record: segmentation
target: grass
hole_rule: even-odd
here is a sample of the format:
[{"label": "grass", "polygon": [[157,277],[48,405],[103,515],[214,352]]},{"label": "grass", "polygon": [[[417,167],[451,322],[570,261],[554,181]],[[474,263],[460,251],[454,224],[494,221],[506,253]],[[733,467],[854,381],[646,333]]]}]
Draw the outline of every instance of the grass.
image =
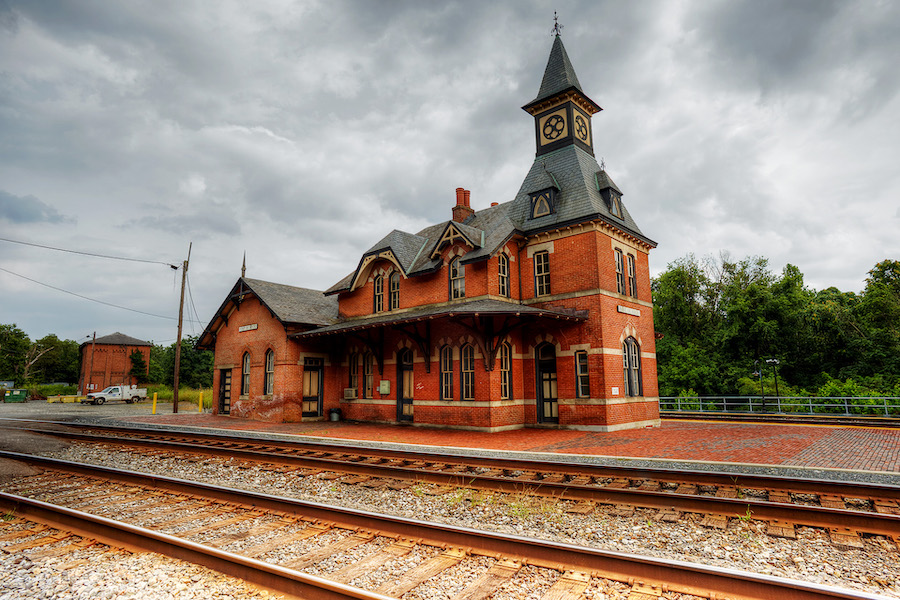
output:
[{"label": "grass", "polygon": [[[203,405],[204,409],[211,409],[213,402],[213,393],[211,388],[194,389],[192,388],[181,387],[179,390],[179,398],[180,402],[188,402],[196,405],[199,400],[199,396],[202,391],[203,394]],[[157,393],[157,401],[170,402],[174,399],[174,392],[171,386],[160,384],[151,384],[147,386],[148,398],[152,400],[153,393]]]}]

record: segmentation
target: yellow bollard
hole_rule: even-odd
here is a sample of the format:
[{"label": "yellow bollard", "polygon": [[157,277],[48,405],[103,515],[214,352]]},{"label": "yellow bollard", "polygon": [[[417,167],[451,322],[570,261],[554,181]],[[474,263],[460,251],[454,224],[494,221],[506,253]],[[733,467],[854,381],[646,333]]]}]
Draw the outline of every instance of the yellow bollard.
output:
[{"label": "yellow bollard", "polygon": [[203,412],[203,393],[201,390],[199,394],[198,407],[198,412],[201,413]]},{"label": "yellow bollard", "polygon": [[152,414],[154,415],[156,414],[157,398],[157,392],[154,392],[153,397]]}]

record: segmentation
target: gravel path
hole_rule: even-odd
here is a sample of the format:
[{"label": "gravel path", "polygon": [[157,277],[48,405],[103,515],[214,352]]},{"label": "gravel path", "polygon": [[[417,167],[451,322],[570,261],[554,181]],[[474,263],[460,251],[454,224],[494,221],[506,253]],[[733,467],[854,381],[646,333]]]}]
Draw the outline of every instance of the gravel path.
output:
[{"label": "gravel path", "polygon": [[[798,528],[796,541],[768,536],[762,523],[750,519],[732,519],[726,531],[700,527],[697,516],[686,514],[677,523],[654,522],[655,511],[637,509],[632,517],[615,517],[599,508],[587,516],[566,512],[571,502],[460,489],[437,497],[427,493],[431,486],[417,485],[405,490],[372,489],[294,473],[285,475],[266,471],[238,460],[211,458],[196,462],[140,454],[115,448],[72,444],[68,449],[41,452],[56,458],[123,468],[412,518],[421,518],[466,527],[479,528],[605,549],[732,568],[854,589],[900,598],[900,554],[894,542],[880,537],[866,537],[863,549],[841,549],[834,546],[824,531],[803,527]],[[540,597],[549,575],[522,569],[522,578],[530,584],[500,591],[495,599]],[[309,540],[269,553],[270,559],[288,558],[340,534],[330,532],[318,541]],[[448,573],[430,582],[435,598],[453,596],[445,591],[465,585]],[[316,566],[308,572],[325,575],[357,558],[351,553]],[[587,598],[624,598],[615,585],[591,586]],[[82,598],[76,595],[7,595],[5,580],[0,580],[0,598]],[[366,577],[391,577],[389,566]],[[459,577],[470,581],[480,573],[460,572]],[[424,560],[413,552],[399,562]],[[427,597],[419,590],[409,599]],[[67,584],[73,593],[80,580]],[[191,598],[190,594],[158,597]],[[234,598],[254,597],[234,594]]]}]

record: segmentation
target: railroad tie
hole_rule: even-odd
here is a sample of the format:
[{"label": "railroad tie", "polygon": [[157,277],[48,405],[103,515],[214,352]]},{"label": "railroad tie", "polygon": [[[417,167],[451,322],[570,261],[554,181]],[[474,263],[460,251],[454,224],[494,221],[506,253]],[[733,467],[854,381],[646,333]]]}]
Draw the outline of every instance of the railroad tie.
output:
[{"label": "railroad tie", "polygon": [[651,480],[644,480],[638,488],[639,490],[648,491],[660,491],[661,485],[659,481]]},{"label": "railroad tie", "polygon": [[306,527],[298,532],[290,532],[276,536],[276,537],[252,546],[240,550],[240,554],[252,557],[259,557],[271,551],[286,545],[312,537],[328,531],[332,528],[330,525],[318,524],[314,524]]},{"label": "railroad tie", "polygon": [[864,545],[862,539],[857,531],[847,528],[829,528],[829,533],[832,543],[836,546],[842,549],[847,549],[851,548],[862,549]]},{"label": "railroad tie", "polygon": [[215,529],[220,529],[241,522],[260,517],[264,513],[257,511],[247,511],[245,513],[196,527],[192,529],[178,533],[180,537],[186,538]]},{"label": "railroad tie", "polygon": [[846,507],[845,503],[842,497],[833,495],[820,495],[819,497],[820,505],[825,508],[834,509],[845,509]]},{"label": "railroad tie", "polygon": [[875,511],[882,514],[900,514],[900,506],[895,500],[889,500],[875,499],[873,502]]},{"label": "railroad tie", "polygon": [[56,548],[37,551],[28,554],[29,558],[48,558],[68,555],[75,551],[99,544],[96,540],[82,538],[81,540]]},{"label": "railroad tie", "polygon": [[737,488],[733,486],[718,486],[715,496],[721,498],[737,498]]},{"label": "railroad tie", "polygon": [[657,586],[648,585],[641,583],[635,583],[629,593],[626,600],[657,600],[662,596],[663,590]]},{"label": "railroad tie", "polygon": [[360,576],[370,572],[373,572],[383,565],[399,557],[404,556],[410,552],[416,545],[414,542],[406,540],[399,540],[367,556],[328,575],[328,578],[338,582],[347,583]]},{"label": "railroad tie", "polygon": [[590,580],[590,574],[586,572],[576,571],[566,571],[551,587],[544,596],[540,600],[575,600],[580,599],[587,588]]},{"label": "railroad tie", "polygon": [[401,575],[395,581],[386,583],[377,589],[377,593],[398,598],[424,581],[457,564],[466,556],[466,551],[458,548],[450,548],[440,554],[425,561]]},{"label": "railroad tie", "polygon": [[616,489],[624,489],[629,487],[630,483],[629,479],[621,478],[616,478],[606,485],[606,487]]},{"label": "railroad tie", "polygon": [[679,494],[690,495],[697,495],[698,491],[698,486],[694,484],[686,484],[682,483],[677,486],[675,493]]},{"label": "railroad tie", "polygon": [[792,503],[790,493],[785,491],[779,490],[768,490],[768,502],[785,503]]},{"label": "railroad tie", "polygon": [[72,533],[60,531],[55,531],[48,535],[39,537],[39,538],[23,542],[8,545],[0,549],[6,553],[11,553],[34,548],[59,542],[73,536]]},{"label": "railroad tie", "polygon": [[376,537],[374,533],[367,531],[360,531],[347,536],[329,545],[323,546],[304,554],[299,558],[283,565],[292,569],[299,570],[319,562],[329,556],[341,553],[360,545],[370,541]]},{"label": "railroad tie", "polygon": [[699,524],[704,527],[723,530],[727,529],[728,519],[726,516],[717,514],[705,514]]},{"label": "railroad tie", "polygon": [[27,529],[12,531],[0,535],[0,542],[10,541],[39,534],[51,528],[45,525],[39,524]]},{"label": "railroad tie", "polygon": [[776,537],[781,537],[791,539],[796,539],[796,534],[794,528],[794,524],[789,522],[776,520],[770,520],[767,525],[767,534]]},{"label": "railroad tie", "polygon": [[209,546],[220,547],[225,546],[236,541],[266,534],[276,529],[296,524],[296,518],[286,517],[250,529],[246,531],[236,532],[226,534],[205,543]]},{"label": "railroad tie", "polygon": [[612,515],[620,517],[631,517],[635,514],[635,509],[634,505],[626,504],[621,504],[615,505],[609,511]]},{"label": "railroad tie", "polygon": [[671,523],[679,522],[678,521],[683,513],[677,510],[673,507],[674,508],[668,508],[660,509],[655,516],[656,520],[660,522]]},{"label": "railroad tie", "polygon": [[586,515],[592,512],[595,507],[594,503],[589,501],[585,501],[569,506],[566,510],[567,513],[580,514]]},{"label": "railroad tie", "polygon": [[483,600],[493,593],[495,590],[512,577],[521,569],[521,562],[505,560],[498,560],[488,571],[484,573],[464,590],[451,599],[453,600]]}]

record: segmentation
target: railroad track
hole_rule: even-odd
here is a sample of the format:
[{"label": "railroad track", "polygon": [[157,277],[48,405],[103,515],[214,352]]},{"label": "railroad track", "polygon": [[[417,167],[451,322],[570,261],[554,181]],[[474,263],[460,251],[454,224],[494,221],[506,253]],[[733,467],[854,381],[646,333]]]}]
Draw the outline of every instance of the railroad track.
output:
[{"label": "railroad track", "polygon": [[[781,598],[802,600],[816,598],[877,598],[881,596],[731,570],[663,560],[401,518],[145,474],[2,451],[0,457],[21,461],[44,471],[40,474],[7,482],[0,498],[0,508],[18,518],[35,520],[77,536],[117,546],[158,552],[200,564],[297,598],[433,598],[453,580],[456,586],[448,596],[456,600],[474,600],[524,591],[549,600],[575,600],[593,592],[636,600],[663,598]],[[7,528],[0,529],[0,548],[62,552],[74,543],[47,530],[18,528],[4,535]]]},{"label": "railroad track", "polygon": [[344,444],[247,438],[218,434],[159,431],[118,427],[76,426],[68,424],[47,432],[46,425],[32,426],[29,430],[87,442],[111,443],[141,448],[145,452],[186,452],[256,461],[353,476],[340,479],[345,483],[371,485],[397,485],[398,481],[430,483],[443,486],[519,494],[526,493],[582,503],[575,509],[590,512],[596,504],[612,505],[617,516],[629,516],[637,508],[656,509],[658,521],[677,522],[685,513],[698,514],[704,526],[725,529],[730,519],[753,518],[767,523],[768,534],[795,539],[797,526],[809,526],[827,530],[835,546],[862,548],[864,536],[884,536],[900,547],[900,486],[762,475],[601,466],[591,464],[455,455],[442,452],[415,452],[368,448]]}]

